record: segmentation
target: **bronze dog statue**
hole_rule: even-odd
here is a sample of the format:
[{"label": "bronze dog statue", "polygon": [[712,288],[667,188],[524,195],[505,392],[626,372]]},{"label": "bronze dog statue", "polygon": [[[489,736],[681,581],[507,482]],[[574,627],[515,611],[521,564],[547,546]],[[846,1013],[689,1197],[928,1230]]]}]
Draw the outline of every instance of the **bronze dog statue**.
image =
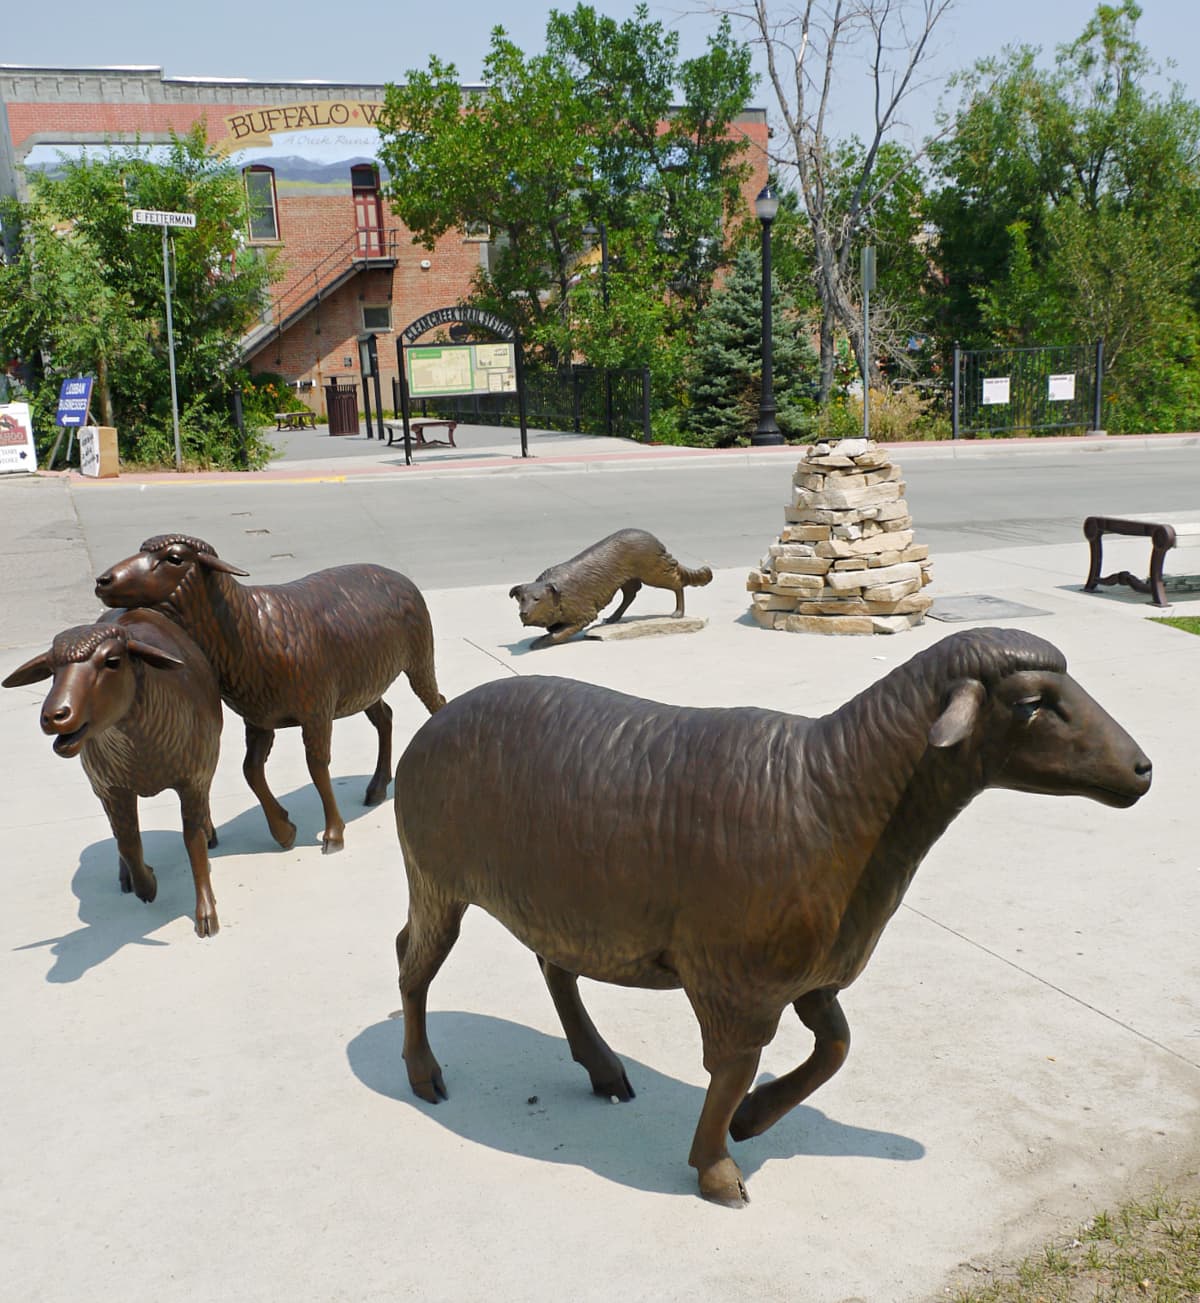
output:
[{"label": "bronze dog statue", "polygon": [[565,562],[547,568],[531,583],[515,585],[508,594],[517,600],[523,625],[548,628],[548,633],[534,640],[530,647],[536,649],[564,642],[594,622],[619,589],[622,602],[605,623],[618,622],[644,584],[676,593],[675,618],[684,615],[684,586],[704,586],[712,580],[712,571],[707,565],[694,570],[681,565],[655,536],[644,530],[628,528],[613,533]]}]

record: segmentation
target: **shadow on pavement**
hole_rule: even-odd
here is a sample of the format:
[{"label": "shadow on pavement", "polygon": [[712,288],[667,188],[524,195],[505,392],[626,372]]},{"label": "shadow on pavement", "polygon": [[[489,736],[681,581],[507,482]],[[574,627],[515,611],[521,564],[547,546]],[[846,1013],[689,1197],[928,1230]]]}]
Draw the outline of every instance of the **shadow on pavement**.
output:
[{"label": "shadow on pavement", "polygon": [[[195,907],[194,884],[180,831],[142,830],[144,860],[155,870],[158,888],[155,900],[149,904],[119,890],[117,845],[111,836],[83,848],[69,886],[79,900],[80,927],[70,933],[17,946],[16,950],[48,949],[54,960],[45,980],[51,983],[71,983],[116,955],[126,945],[166,946],[171,943],[151,935],[180,918],[192,919]],[[280,850],[270,835],[260,807],[255,802],[232,819],[217,825],[218,845],[209,852],[219,916],[223,905],[222,860]],[[307,785],[277,796],[297,828],[297,847],[317,847],[324,827],[322,806],[314,787]],[[361,800],[370,776],[363,773],[333,780],[348,838],[354,821],[371,810]],[[219,935],[205,943],[191,935],[196,944],[221,944]]]},{"label": "shadow on pavement", "polygon": [[[457,1010],[428,1014],[430,1041],[443,1067],[450,1098],[434,1107],[416,1099],[409,1087],[402,1057],[403,1024],[399,1018],[368,1026],[346,1045],[349,1066],[361,1083],[378,1094],[421,1112],[464,1140],[535,1160],[583,1167],[608,1180],[648,1192],[695,1195],[695,1177],[685,1161],[705,1094],[704,1088],[672,1078],[628,1056],[622,1056],[637,1098],[616,1106],[592,1095],[586,1072],[571,1061],[565,1040],[504,1019]],[[730,1148],[747,1178],[770,1160],[823,1156],[869,1157],[889,1161],[916,1161],[926,1154],[921,1142],[896,1134],[840,1123],[803,1104],[763,1135]]]}]

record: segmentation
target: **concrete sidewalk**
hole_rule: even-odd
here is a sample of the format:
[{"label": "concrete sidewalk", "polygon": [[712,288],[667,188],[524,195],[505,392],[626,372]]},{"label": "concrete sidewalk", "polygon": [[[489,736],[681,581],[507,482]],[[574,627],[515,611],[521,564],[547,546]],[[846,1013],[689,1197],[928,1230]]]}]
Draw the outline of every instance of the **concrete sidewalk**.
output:
[{"label": "concrete sidewalk", "polygon": [[[935,555],[933,595],[986,591],[1049,612],[1017,623],[1061,646],[1077,679],[1127,727],[1155,762],[1154,790],[1131,811],[1001,792],[985,793],[933,848],[862,978],[842,997],[855,1042],[843,1071],[763,1137],[733,1147],[754,1202],[739,1214],[702,1203],[685,1159],[706,1083],[695,1022],[684,996],[585,984],[589,1010],[626,1065],[638,1098],[620,1107],[597,1101],[570,1056],[532,956],[478,910],[431,991],[430,1031],[451,1095],[435,1109],[410,1095],[401,1059],[393,936],[405,918],[405,884],[390,808],[359,805],[374,758],[374,732],[360,715],[335,729],[333,768],[348,827],[342,856],[320,856],[320,811],[295,730],[281,733],[267,772],[301,833],[292,852],[276,849],[241,775],[242,727],[229,715],[212,805],[221,841],[212,858],[222,932],[204,943],[191,932],[192,889],[173,795],[142,802],[143,838],[160,887],[152,906],[119,894],[112,836],[77,762],[57,759],[37,727],[38,687],[0,692],[5,907],[0,913],[0,1082],[4,1100],[0,1238],[10,1297],[25,1300],[545,1300],[908,1300],[938,1297],[966,1262],[1034,1247],[1126,1193],[1197,1169],[1200,1090],[1200,865],[1193,814],[1200,639],[1148,621],[1146,600],[1123,591],[1081,595],[1079,545]],[[959,626],[933,622],[894,638],[826,638],[763,632],[749,623],[741,567],[687,597],[709,626],[695,635],[605,643],[586,640],[532,654],[504,586],[430,591],[440,683],[448,697],[503,674],[555,673],[684,704],[749,704],[821,714]],[[44,565],[50,540],[63,614],[87,587],[87,540],[50,530],[33,506],[7,533],[11,564]],[[778,1076],[806,1057],[811,1039],[787,1016],[761,1067]],[[390,691],[398,751],[425,717],[403,680]],[[647,590],[633,614],[668,610],[669,596]],[[8,645],[0,675],[43,647]],[[1174,607],[1200,614],[1200,595]]]}]

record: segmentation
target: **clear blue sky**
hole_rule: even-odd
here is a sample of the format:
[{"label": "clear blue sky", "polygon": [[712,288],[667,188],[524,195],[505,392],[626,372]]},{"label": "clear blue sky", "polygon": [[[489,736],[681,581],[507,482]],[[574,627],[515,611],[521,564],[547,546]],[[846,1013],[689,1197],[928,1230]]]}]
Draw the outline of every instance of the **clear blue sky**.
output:
[{"label": "clear blue sky", "polygon": [[[396,0],[392,3],[344,3],[337,14],[324,0],[289,0],[273,5],[248,5],[242,0],[122,0],[105,10],[90,0],[55,0],[21,6],[20,15],[5,25],[0,62],[39,65],[149,64],[162,66],[168,76],[244,77],[256,80],[403,81],[406,70],[424,66],[432,52],[455,63],[463,81],[479,81],[491,28],[499,21],[522,49],[541,49],[549,6],[521,0],[503,6],[484,0]],[[1056,45],[1075,38],[1096,8],[1092,0],[960,0],[938,28],[937,48],[928,68],[936,83],[914,99],[908,117],[917,136],[931,129],[939,79],[1012,42],[1041,46],[1048,62]],[[1172,75],[1184,83],[1191,97],[1200,101],[1200,0],[1145,0],[1138,33],[1158,62],[1179,59]],[[684,0],[650,4],[651,16],[678,28],[685,54],[699,53],[716,20],[704,14],[686,13]],[[868,118],[860,101],[868,86],[850,70],[840,92],[838,115],[831,124],[834,137],[863,131]],[[595,9],[620,20],[632,14],[637,0],[600,0]],[[761,83],[754,103],[773,109],[767,85]]]}]

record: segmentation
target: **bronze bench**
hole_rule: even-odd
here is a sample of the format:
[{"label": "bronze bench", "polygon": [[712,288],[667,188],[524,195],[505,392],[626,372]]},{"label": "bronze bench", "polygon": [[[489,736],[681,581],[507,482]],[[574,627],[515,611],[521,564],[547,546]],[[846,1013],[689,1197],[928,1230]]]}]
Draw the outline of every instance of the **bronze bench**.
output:
[{"label": "bronze bench", "polygon": [[[419,446],[436,446],[441,444],[441,440],[426,440],[424,432],[427,428],[442,427],[446,428],[448,446],[457,448],[454,435],[458,422],[456,420],[420,419],[408,423],[413,443]],[[384,422],[388,434],[388,446],[403,438],[403,425],[399,422]]]},{"label": "bronze bench", "polygon": [[[1138,592],[1149,594],[1156,606],[1168,606],[1163,577],[1163,566],[1166,553],[1173,548],[1184,546],[1200,546],[1200,518],[1188,519],[1173,518],[1167,513],[1136,513],[1127,517],[1090,516],[1084,520],[1083,531],[1090,545],[1090,567],[1083,591],[1094,591],[1098,585],[1124,584]],[[1107,533],[1151,538],[1152,543],[1148,578],[1142,579],[1125,570],[1105,576],[1101,576],[1103,537]]]},{"label": "bronze bench", "polygon": [[285,412],[278,412],[274,414],[277,424],[277,430],[301,430],[307,428],[315,428],[316,422],[316,413],[306,408],[300,410]]}]

